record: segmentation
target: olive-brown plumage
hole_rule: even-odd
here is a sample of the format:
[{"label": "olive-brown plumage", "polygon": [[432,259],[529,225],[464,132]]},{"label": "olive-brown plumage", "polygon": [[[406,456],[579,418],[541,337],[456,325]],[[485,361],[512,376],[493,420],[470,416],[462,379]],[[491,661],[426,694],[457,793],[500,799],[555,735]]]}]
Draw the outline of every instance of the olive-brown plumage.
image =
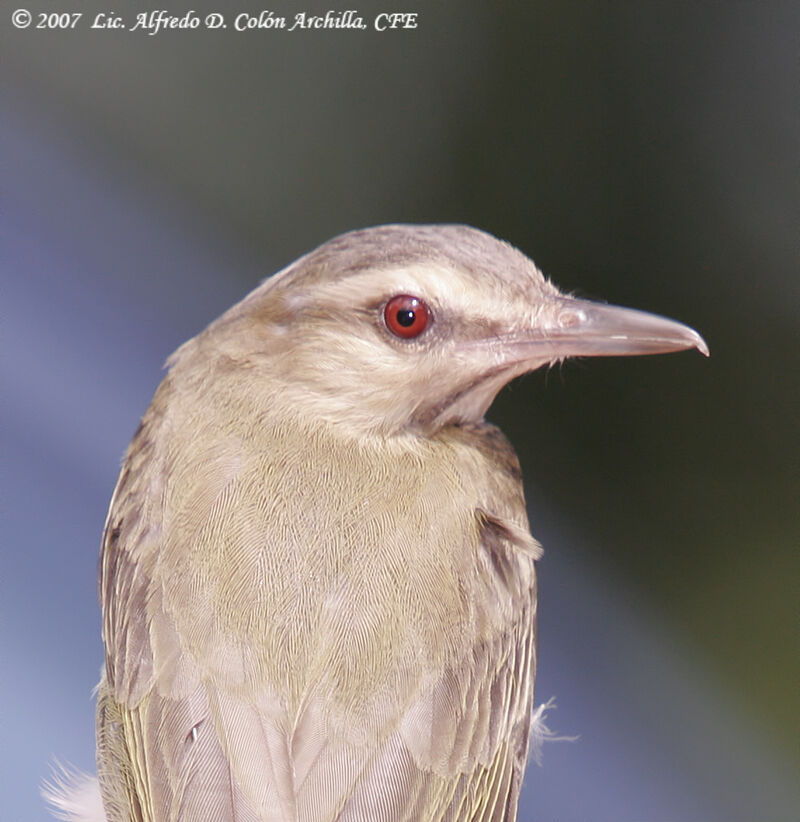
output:
[{"label": "olive-brown plumage", "polygon": [[669,320],[565,297],[520,252],[482,232],[462,226],[385,226],[337,237],[274,276],[176,352],[129,448],[112,501],[103,539],[100,581],[106,661],[98,702],[98,775],[108,822],[328,822],[334,820],[483,822],[514,819],[528,750],[536,661],[536,543],[529,533],[517,459],[503,435],[482,418],[497,391],[514,376],[570,355],[636,354],[705,346],[698,334]]}]

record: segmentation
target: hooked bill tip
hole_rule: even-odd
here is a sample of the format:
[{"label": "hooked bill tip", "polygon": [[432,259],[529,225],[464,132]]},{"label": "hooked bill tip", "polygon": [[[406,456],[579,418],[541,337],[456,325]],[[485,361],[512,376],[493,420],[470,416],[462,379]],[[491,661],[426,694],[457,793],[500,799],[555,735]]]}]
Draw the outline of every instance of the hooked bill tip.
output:
[{"label": "hooked bill tip", "polygon": [[702,336],[698,333],[692,329],[695,339],[695,347],[703,356],[708,357],[710,356],[710,351],[708,346],[706,342]]}]

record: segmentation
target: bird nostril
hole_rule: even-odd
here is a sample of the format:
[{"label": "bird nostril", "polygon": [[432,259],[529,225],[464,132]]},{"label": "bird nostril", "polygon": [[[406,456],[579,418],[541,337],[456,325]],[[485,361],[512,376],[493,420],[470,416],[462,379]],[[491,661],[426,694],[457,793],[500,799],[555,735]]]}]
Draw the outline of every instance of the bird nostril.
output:
[{"label": "bird nostril", "polygon": [[576,309],[565,309],[558,315],[557,322],[558,327],[562,329],[573,328],[585,322],[586,320],[586,314],[582,310]]}]

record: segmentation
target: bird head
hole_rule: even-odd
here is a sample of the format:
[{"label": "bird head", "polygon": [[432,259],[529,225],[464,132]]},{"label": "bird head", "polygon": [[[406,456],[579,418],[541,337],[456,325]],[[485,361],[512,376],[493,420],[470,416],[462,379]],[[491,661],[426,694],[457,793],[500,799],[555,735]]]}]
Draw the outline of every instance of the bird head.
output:
[{"label": "bird head", "polygon": [[514,377],[569,357],[648,354],[695,348],[707,355],[706,344],[697,332],[677,322],[639,311],[583,300],[563,294],[520,251],[486,233],[461,225],[389,225],[344,234],[326,243],[266,281],[207,330],[208,340],[227,357],[254,370],[252,379],[271,394],[269,400],[356,431],[385,435],[416,430],[431,433],[447,424],[480,421],[499,390]]}]

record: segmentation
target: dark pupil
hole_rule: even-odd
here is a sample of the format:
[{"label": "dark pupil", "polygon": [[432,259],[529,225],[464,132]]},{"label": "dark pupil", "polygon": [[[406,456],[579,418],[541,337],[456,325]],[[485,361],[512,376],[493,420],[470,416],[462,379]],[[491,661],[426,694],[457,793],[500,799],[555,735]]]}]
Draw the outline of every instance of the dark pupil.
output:
[{"label": "dark pupil", "polygon": [[399,324],[404,327],[409,327],[414,323],[415,317],[415,312],[411,309],[402,309],[397,312],[396,319]]}]

